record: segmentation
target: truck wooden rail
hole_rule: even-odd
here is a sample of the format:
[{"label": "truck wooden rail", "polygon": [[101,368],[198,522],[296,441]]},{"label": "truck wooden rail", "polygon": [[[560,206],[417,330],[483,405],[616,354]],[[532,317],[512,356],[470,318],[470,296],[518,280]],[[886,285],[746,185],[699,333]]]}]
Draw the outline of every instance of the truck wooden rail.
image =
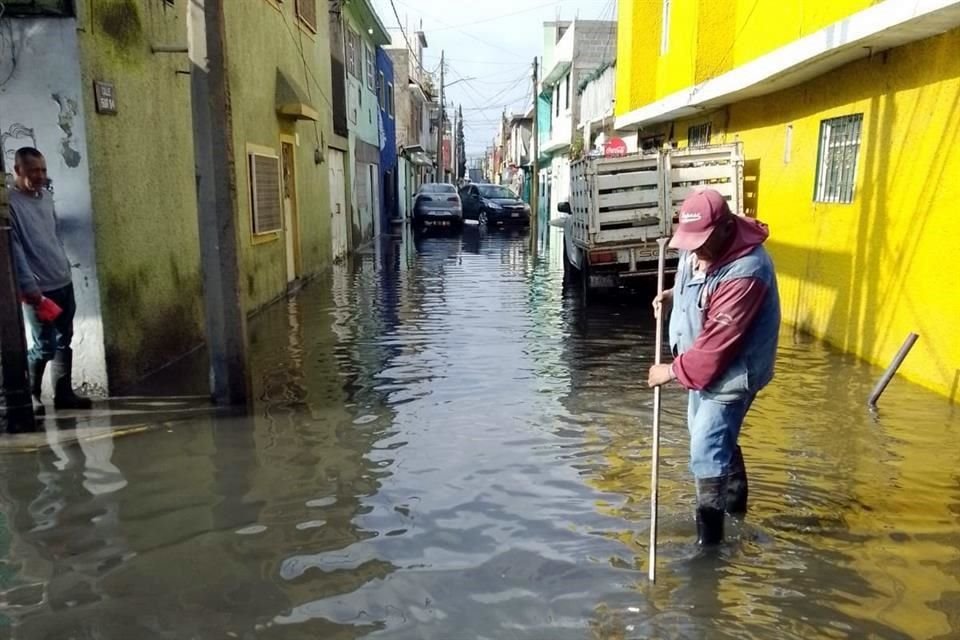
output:
[{"label": "truck wooden rail", "polygon": [[[571,164],[571,197],[569,203],[560,209],[570,214],[562,222],[568,238],[565,244],[565,265],[570,273],[579,274],[585,291],[622,286],[628,279],[656,275],[658,251],[656,238],[670,236],[676,223],[679,206],[691,192],[705,188],[714,188],[728,199],[732,211],[743,216],[743,160],[742,143],[738,143],[681,149],[667,149],[613,158],[588,158]],[[668,272],[676,269],[677,253],[672,251],[668,256]]]}]

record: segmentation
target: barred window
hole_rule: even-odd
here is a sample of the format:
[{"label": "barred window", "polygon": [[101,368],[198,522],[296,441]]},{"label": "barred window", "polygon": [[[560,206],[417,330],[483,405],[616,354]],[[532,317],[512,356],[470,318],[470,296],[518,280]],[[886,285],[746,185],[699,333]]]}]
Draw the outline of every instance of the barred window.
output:
[{"label": "barred window", "polygon": [[376,89],[376,56],[375,49],[367,44],[366,49],[366,75],[368,88],[372,91]]},{"label": "barred window", "polygon": [[257,235],[279,231],[282,224],[280,186],[280,166],[279,157],[256,153],[249,153],[249,164],[252,213],[252,223],[253,233]]},{"label": "barred window", "polygon": [[821,121],[815,188],[814,201],[828,203],[849,203],[853,201],[857,162],[861,140],[863,113]]},{"label": "barred window", "polygon": [[363,79],[363,51],[359,35],[348,27],[346,37],[346,44],[347,70],[349,74],[362,81]]},{"label": "barred window", "polygon": [[710,145],[711,123],[706,123],[694,126],[688,128],[688,147],[700,147]]}]

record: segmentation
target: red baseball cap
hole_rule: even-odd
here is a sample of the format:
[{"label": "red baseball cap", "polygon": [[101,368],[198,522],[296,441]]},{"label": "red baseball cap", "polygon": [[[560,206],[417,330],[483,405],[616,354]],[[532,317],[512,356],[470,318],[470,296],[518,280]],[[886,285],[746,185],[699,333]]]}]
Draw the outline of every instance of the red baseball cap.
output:
[{"label": "red baseball cap", "polygon": [[707,240],[719,222],[732,213],[726,200],[720,193],[712,189],[706,189],[689,195],[681,206],[679,216],[679,223],[669,245],[672,248],[688,251],[693,251],[701,247]]}]

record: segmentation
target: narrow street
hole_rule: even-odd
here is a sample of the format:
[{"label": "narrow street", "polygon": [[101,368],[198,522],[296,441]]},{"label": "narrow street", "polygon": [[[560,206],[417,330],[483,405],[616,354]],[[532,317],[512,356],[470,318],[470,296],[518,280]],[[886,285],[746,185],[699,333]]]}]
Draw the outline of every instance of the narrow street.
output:
[{"label": "narrow street", "polygon": [[[308,284],[296,297],[259,315],[251,325],[257,404],[253,416],[214,415],[192,396],[205,391],[205,368],[182,362],[151,390],[169,389],[169,397],[138,401],[137,421],[154,405],[167,422],[142,432],[66,443],[52,430],[41,452],[4,451],[0,467],[2,636],[27,640],[54,638],[531,638],[664,638],[955,637],[960,631],[960,438],[954,409],[937,396],[900,381],[889,390],[876,417],[863,404],[878,371],[804,338],[782,335],[777,380],[760,397],[741,436],[751,480],[751,511],[717,556],[695,557],[692,488],[686,467],[685,396],[677,386],[666,392],[660,498],[660,568],[655,586],[647,578],[651,394],[645,384],[654,328],[647,295],[583,307],[576,292],[563,293],[562,268],[548,251],[534,258],[525,232],[487,232],[469,226],[460,234],[388,242]],[[87,420],[122,420],[120,411]]]}]

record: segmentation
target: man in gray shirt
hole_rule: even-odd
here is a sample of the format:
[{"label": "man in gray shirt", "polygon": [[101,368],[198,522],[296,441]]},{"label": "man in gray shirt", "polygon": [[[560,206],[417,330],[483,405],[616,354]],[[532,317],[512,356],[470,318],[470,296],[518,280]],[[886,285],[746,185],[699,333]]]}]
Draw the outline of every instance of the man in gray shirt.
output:
[{"label": "man in gray shirt", "polygon": [[[87,398],[76,395],[72,387],[72,352],[73,322],[76,309],[70,264],[59,235],[59,223],[54,209],[53,196],[48,186],[45,157],[36,148],[24,147],[16,152],[15,161],[16,184],[10,193],[10,202],[13,252],[20,295],[25,304],[26,318],[32,333],[33,345],[28,355],[32,394],[38,409],[42,413],[41,393],[43,376],[48,362],[53,361],[52,370],[55,409],[90,409],[91,401]],[[45,322],[37,313],[45,298],[51,299],[63,312],[52,322]]]}]

